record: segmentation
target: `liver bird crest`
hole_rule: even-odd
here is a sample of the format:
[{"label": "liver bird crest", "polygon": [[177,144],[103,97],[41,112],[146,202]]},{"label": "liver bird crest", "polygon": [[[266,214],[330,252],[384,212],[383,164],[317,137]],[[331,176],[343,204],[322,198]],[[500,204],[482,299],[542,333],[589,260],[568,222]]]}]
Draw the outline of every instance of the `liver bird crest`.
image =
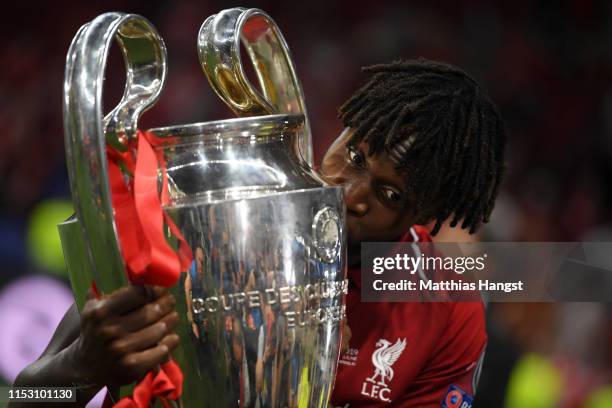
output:
[{"label": "liver bird crest", "polygon": [[394,344],[384,339],[378,340],[376,344],[377,348],[372,355],[372,362],[375,368],[375,372],[372,377],[365,379],[376,384],[376,378],[379,378],[378,384],[387,388],[386,380],[392,380],[394,373],[392,366],[397,360],[403,351],[406,345],[406,339],[398,339]]}]

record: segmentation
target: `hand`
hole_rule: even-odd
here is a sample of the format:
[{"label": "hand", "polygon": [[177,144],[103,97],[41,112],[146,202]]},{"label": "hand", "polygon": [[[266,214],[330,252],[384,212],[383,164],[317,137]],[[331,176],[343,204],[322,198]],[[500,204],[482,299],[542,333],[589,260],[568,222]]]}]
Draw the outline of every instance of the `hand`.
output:
[{"label": "hand", "polygon": [[342,328],[342,335],[341,348],[340,353],[343,354],[348,351],[350,339],[352,334],[350,329],[346,321],[343,321]]},{"label": "hand", "polygon": [[81,334],[72,345],[75,369],[81,373],[85,381],[100,385],[115,386],[128,384],[140,379],[149,371],[168,360],[171,351],[179,345],[179,336],[172,331],[178,322],[178,315],[174,310],[175,298],[164,289],[156,287],[128,286],[98,300],[91,298],[87,301],[81,314]]}]

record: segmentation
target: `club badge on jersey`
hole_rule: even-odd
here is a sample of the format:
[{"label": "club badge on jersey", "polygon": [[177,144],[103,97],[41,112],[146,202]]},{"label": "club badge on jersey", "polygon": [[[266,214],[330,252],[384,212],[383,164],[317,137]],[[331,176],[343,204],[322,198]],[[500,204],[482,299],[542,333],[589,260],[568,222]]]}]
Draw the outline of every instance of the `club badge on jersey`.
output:
[{"label": "club badge on jersey", "polygon": [[444,408],[472,408],[474,400],[473,396],[465,392],[460,388],[452,384],[442,402],[441,407]]},{"label": "club badge on jersey", "polygon": [[398,338],[395,343],[389,341],[384,339],[379,339],[376,343],[377,348],[372,355],[372,362],[374,366],[374,372],[371,376],[366,378],[362,385],[361,394],[385,402],[391,402],[389,395],[391,391],[388,381],[392,380],[394,373],[392,366],[397,360],[406,346],[406,338],[402,339]]}]

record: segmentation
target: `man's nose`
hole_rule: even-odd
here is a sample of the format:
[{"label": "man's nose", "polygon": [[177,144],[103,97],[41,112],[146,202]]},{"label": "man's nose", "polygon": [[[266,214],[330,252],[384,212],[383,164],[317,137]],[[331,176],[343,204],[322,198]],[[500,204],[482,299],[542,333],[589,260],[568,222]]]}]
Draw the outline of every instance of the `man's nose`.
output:
[{"label": "man's nose", "polygon": [[354,182],[343,183],[346,206],[349,212],[356,216],[363,216],[367,213],[369,208],[368,201],[369,194],[368,192],[369,188],[367,183],[363,181],[354,181]]}]

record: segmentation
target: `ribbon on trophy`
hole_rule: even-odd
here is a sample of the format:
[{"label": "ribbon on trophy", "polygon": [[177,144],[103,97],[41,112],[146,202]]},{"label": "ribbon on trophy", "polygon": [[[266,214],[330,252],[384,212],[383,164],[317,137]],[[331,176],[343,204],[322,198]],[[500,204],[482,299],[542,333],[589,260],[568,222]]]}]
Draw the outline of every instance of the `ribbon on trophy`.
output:
[{"label": "ribbon on trophy", "polygon": [[[170,287],[177,283],[181,271],[188,269],[193,257],[191,250],[171,218],[162,210],[161,203],[166,201],[168,193],[165,163],[160,163],[150,142],[156,137],[149,132],[138,131],[136,140],[138,153],[135,161],[132,147],[123,154],[112,148],[107,148],[109,180],[113,207],[120,247],[123,255],[130,282],[134,284]],[[164,399],[178,400],[182,392],[183,373],[180,368],[172,359],[160,366],[158,372],[149,372],[134,388],[133,396],[121,399],[114,407],[123,408],[140,408],[149,407],[152,400],[159,397],[164,406],[168,406]],[[172,235],[178,242],[178,250],[174,250],[167,242],[164,225],[168,228]],[[158,192],[158,168],[162,177],[161,198]],[[125,178],[123,170],[132,177]]]},{"label": "ribbon on trophy", "polygon": [[[183,374],[180,368],[174,361],[170,361],[160,366],[160,370],[156,373],[150,372],[135,386],[133,396],[129,397],[125,397],[115,404],[113,408],[141,408],[150,407],[153,399],[159,396],[162,404],[165,408],[171,407],[165,399],[176,400],[182,395],[182,386]],[[105,401],[105,407],[107,406]]]},{"label": "ribbon on trophy", "polygon": [[[167,176],[164,163],[160,163],[162,179],[161,199],[157,189],[158,175],[158,160],[149,140],[154,140],[155,136],[149,132],[138,131],[137,136],[138,154],[135,163],[130,149],[125,153],[120,153],[111,148],[107,148],[109,177],[112,201],[120,244],[130,281],[135,284],[170,287],[176,284],[181,271],[187,269],[192,259],[191,251],[179,230],[169,216],[162,210],[161,202],[168,202]],[[178,242],[178,251],[174,250],[167,242],[164,230],[164,222]],[[128,174],[134,174],[127,186],[121,169],[122,165]]]}]

